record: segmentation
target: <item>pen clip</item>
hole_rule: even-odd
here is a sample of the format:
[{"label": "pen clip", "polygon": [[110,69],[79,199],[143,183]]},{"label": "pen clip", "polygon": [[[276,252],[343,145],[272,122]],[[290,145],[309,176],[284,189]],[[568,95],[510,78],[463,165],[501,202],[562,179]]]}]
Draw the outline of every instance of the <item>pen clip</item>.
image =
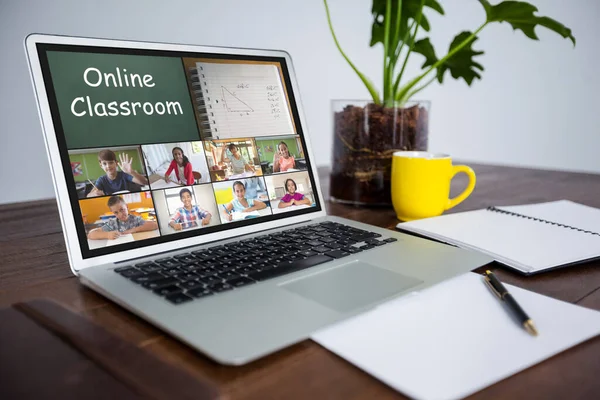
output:
[{"label": "pen clip", "polygon": [[502,299],[502,297],[500,293],[495,289],[490,280],[487,276],[484,276],[484,280],[487,285],[496,296],[500,299]]}]

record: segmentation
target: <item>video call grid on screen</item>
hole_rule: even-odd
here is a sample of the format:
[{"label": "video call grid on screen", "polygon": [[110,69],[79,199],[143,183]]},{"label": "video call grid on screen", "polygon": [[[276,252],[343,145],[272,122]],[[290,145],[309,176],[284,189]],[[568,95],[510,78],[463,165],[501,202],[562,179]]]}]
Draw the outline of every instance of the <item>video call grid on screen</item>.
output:
[{"label": "video call grid on screen", "polygon": [[[272,220],[321,210],[313,176],[284,58],[214,54],[192,54],[175,52],[40,44],[38,49],[83,256],[87,258]],[[116,239],[94,239],[87,237],[93,230],[107,232],[117,227],[124,233]],[[288,194],[287,179],[301,183],[288,185],[298,191],[285,197],[289,202],[280,201]],[[138,226],[130,236],[127,227]],[[119,209],[125,203],[128,212]]]}]

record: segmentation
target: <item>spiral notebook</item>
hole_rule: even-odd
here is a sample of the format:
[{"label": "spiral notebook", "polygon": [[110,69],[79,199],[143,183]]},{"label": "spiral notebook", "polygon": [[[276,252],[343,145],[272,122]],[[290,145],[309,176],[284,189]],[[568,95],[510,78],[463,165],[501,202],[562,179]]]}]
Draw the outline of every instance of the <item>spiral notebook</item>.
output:
[{"label": "spiral notebook", "polygon": [[193,100],[199,117],[204,139],[225,139],[255,136],[259,132],[263,135],[295,135],[291,114],[284,91],[280,67],[274,64],[265,63],[245,64],[225,64],[217,62],[202,61],[188,69],[193,95]]},{"label": "spiral notebook", "polygon": [[526,274],[530,274],[600,258],[600,209],[587,206],[566,200],[519,206],[495,207],[473,211],[452,214],[397,224],[397,228],[431,238],[460,247],[482,252],[489,255],[499,262]]}]

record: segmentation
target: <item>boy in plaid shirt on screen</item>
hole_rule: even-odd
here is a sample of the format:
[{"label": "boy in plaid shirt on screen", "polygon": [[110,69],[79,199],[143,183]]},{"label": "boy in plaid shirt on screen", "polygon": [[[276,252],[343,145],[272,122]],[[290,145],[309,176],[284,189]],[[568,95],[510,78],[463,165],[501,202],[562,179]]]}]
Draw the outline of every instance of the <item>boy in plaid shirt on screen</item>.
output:
[{"label": "boy in plaid shirt on screen", "polygon": [[180,191],[180,198],[184,205],[184,207],[178,208],[175,213],[171,218],[169,225],[176,230],[181,230],[193,227],[204,226],[210,223],[211,218],[211,214],[196,205],[192,205],[192,196],[191,191],[187,188],[185,188]]}]

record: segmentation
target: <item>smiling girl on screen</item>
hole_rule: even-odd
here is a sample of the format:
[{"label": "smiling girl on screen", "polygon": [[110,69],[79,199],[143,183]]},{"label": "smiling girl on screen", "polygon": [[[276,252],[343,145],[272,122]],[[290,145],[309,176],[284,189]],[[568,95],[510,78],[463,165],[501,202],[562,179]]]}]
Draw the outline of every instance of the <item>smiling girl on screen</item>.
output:
[{"label": "smiling girl on screen", "polygon": [[245,195],[246,193],[244,184],[240,181],[235,181],[232,188],[235,198],[231,202],[224,206],[227,213],[225,217],[228,221],[232,221],[233,217],[231,214],[232,211],[237,212],[251,212],[256,210],[260,210],[266,208],[266,204],[262,201],[250,198],[246,198]]},{"label": "smiling girl on screen", "polygon": [[171,179],[169,176],[172,171],[175,171],[175,175],[177,179],[177,183],[181,185],[193,185],[195,182],[192,169],[192,165],[184,154],[183,150],[179,147],[174,147],[172,150],[173,159],[170,164],[168,169],[165,174],[164,178],[167,183],[171,181]]},{"label": "smiling girl on screen", "polygon": [[285,185],[287,192],[281,199],[278,205],[278,208],[284,208],[289,207],[293,205],[310,205],[311,203],[310,199],[302,194],[296,191],[297,187],[295,181],[289,178],[285,181]]},{"label": "smiling girl on screen", "polygon": [[288,146],[285,142],[281,141],[277,146],[277,150],[274,156],[273,165],[273,172],[284,172],[290,169],[295,168],[295,161],[294,156],[290,154]]}]

